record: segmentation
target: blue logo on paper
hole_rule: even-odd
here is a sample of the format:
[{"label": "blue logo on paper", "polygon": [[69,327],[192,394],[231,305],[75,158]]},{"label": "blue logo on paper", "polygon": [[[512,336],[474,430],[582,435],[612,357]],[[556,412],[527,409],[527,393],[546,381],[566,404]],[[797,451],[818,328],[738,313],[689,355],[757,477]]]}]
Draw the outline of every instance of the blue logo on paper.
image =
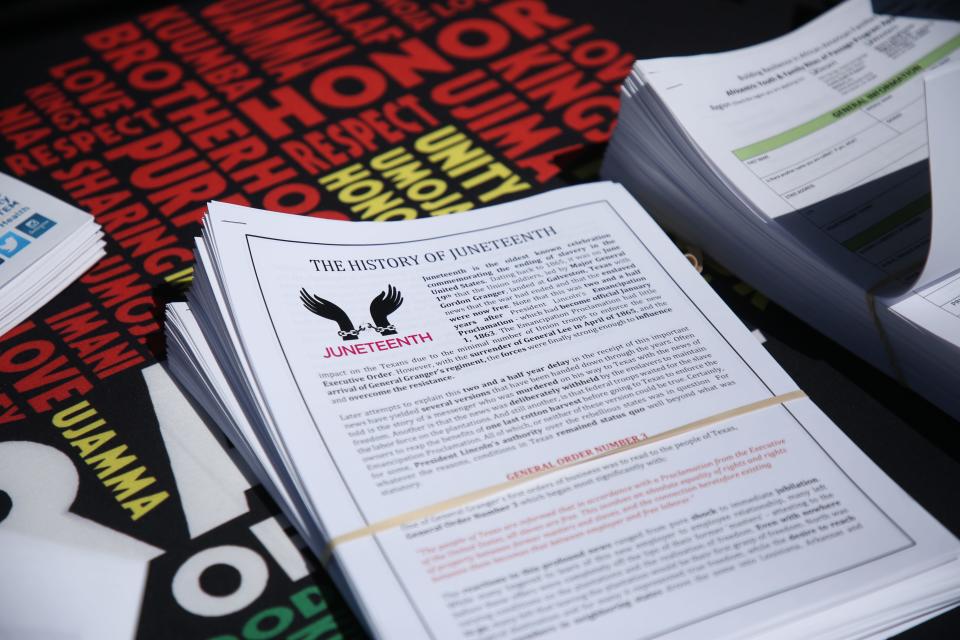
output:
[{"label": "blue logo on paper", "polygon": [[34,238],[38,237],[54,226],[55,222],[39,214],[34,214],[22,223],[16,226],[17,229],[29,235]]},{"label": "blue logo on paper", "polygon": [[28,240],[12,232],[8,232],[0,236],[0,255],[10,258],[30,243]]}]

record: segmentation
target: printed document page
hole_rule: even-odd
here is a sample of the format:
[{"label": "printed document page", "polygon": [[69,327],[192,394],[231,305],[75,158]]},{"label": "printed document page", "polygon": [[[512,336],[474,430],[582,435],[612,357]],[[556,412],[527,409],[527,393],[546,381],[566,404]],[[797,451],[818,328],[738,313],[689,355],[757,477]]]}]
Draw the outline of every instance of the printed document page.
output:
[{"label": "printed document page", "polygon": [[311,503],[374,634],[384,638],[522,638],[549,632],[560,638],[624,636],[686,638],[739,636],[759,625],[801,616],[948,562],[957,554],[956,540],[885,476],[817,410],[708,287],[625,190],[608,183],[572,188],[490,208],[481,214],[382,225],[301,219],[212,202],[207,227],[238,342],[307,501]]},{"label": "printed document page", "polygon": [[960,348],[960,255],[955,248],[960,235],[960,122],[956,116],[960,103],[960,64],[953,64],[929,75],[924,82],[928,117],[930,165],[933,211],[932,236],[929,253],[924,269],[911,295],[891,307],[894,312]]},{"label": "printed document page", "polygon": [[927,142],[922,75],[960,57],[960,23],[872,14],[870,0],[850,0],[787,36],[759,45],[723,54],[639,61],[645,82],[651,84],[687,134],[726,179],[765,215],[785,221],[802,220],[823,243],[848,256],[851,269],[873,269],[878,277],[920,271],[929,238],[930,193],[926,167]]}]

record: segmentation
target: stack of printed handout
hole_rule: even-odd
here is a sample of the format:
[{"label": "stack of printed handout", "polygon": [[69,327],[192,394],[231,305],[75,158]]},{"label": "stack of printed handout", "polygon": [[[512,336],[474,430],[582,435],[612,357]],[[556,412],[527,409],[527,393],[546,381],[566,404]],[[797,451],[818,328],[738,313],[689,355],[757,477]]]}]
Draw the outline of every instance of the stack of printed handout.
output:
[{"label": "stack of printed handout", "polygon": [[7,175],[0,173],[0,336],[24,320],[72,282],[104,255],[104,245],[101,229],[92,216],[64,202]]},{"label": "stack of printed handout", "polygon": [[187,301],[167,307],[168,365],[176,378],[232,442],[331,574],[375,638],[868,638],[888,636],[960,603],[960,543],[879,469],[812,403],[728,309],[634,199],[620,185],[601,183],[564,189],[466,214],[387,224],[321,221],[212,202],[196,245],[196,278]]},{"label": "stack of printed handout", "polygon": [[795,32],[761,45],[724,53],[637,61],[623,87],[621,115],[601,173],[626,185],[658,221],[825,334],[907,384],[956,417],[960,417],[960,254],[955,250],[960,234],[957,200],[941,190],[953,188],[960,171],[960,128],[955,127],[959,84],[960,23],[872,14],[870,0],[848,0]]}]

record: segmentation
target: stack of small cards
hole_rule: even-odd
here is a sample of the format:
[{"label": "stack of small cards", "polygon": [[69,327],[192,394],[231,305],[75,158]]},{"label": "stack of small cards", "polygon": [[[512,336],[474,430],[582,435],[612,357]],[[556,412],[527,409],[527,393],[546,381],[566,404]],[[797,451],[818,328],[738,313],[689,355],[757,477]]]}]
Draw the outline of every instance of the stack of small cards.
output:
[{"label": "stack of small cards", "polygon": [[90,215],[64,202],[7,175],[0,174],[0,336],[29,316],[72,282],[104,255],[104,244],[100,227]]}]

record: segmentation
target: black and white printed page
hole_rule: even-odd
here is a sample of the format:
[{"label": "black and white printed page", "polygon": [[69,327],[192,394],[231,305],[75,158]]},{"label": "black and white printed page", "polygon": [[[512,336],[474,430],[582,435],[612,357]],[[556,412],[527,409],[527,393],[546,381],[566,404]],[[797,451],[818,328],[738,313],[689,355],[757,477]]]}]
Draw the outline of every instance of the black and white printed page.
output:
[{"label": "black and white printed page", "polygon": [[[334,545],[333,550],[375,635],[384,638],[524,638],[548,633],[557,638],[606,637],[741,637],[943,565],[957,555],[957,541],[866,458],[796,387],[626,191],[610,182],[563,189],[465,215],[384,225],[295,218],[212,202],[207,223],[219,278],[242,350],[294,474]],[[665,439],[656,436],[692,423],[701,426]]]},{"label": "black and white printed page", "polygon": [[873,284],[884,279],[918,274],[929,248],[931,196],[927,167],[928,141],[923,77],[960,59],[960,24],[952,21],[874,14],[870,0],[848,0],[785,36],[750,47],[723,53],[637,61],[643,82],[651,86],[689,140],[735,193],[742,194],[764,218],[778,219],[848,277]]},{"label": "black and white printed page", "polygon": [[960,234],[960,183],[956,180],[960,171],[960,124],[956,116],[957,106],[960,102],[960,63],[955,63],[930,74],[925,79],[925,94],[929,133],[930,177],[933,211],[931,246],[923,271],[911,291],[900,299],[891,302],[891,309],[897,314],[945,341],[955,348],[960,347],[960,259],[955,245]]}]

